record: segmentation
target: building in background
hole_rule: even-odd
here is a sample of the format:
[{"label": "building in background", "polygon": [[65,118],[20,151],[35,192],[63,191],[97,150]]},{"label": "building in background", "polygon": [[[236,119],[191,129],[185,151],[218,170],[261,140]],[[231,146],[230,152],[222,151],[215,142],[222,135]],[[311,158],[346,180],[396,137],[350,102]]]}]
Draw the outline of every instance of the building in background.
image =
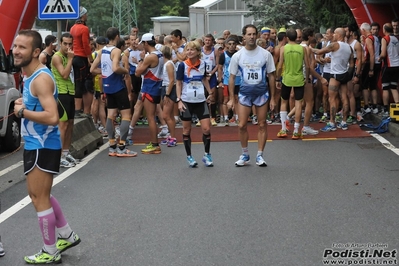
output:
[{"label": "building in background", "polygon": [[189,37],[200,37],[206,34],[210,33],[217,37],[221,37],[225,29],[230,30],[231,34],[241,34],[242,27],[248,24],[254,23],[254,17],[252,16],[246,17],[249,11],[244,0],[201,0],[189,6],[190,33]]}]

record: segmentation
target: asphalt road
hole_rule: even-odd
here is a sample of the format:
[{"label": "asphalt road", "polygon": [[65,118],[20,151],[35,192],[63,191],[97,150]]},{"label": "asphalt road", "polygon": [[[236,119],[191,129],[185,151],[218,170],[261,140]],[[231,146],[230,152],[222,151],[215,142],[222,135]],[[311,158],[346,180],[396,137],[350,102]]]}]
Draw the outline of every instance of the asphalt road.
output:
[{"label": "asphalt road", "polygon": [[[262,168],[255,165],[256,143],[250,143],[249,148],[252,161],[250,166],[236,168],[234,164],[241,152],[238,142],[211,143],[211,151],[216,166],[207,169],[201,162],[196,170],[187,167],[183,144],[173,148],[163,148],[161,155],[140,155],[135,158],[109,158],[105,149],[92,154],[75,169],[64,170],[54,181],[65,178],[54,186],[53,193],[60,202],[70,224],[82,239],[82,243],[62,255],[63,265],[97,265],[101,266],[138,265],[183,266],[200,265],[288,265],[323,265],[323,253],[338,243],[385,243],[384,250],[399,249],[399,175],[399,156],[386,148],[373,137],[317,141],[304,141],[280,140],[267,143],[265,154],[268,167]],[[23,256],[32,254],[40,250],[42,242],[34,209],[31,204],[22,203],[24,207],[0,224],[0,230],[6,251],[6,256],[0,259],[0,266],[24,265]],[[27,196],[21,165],[0,177],[9,187],[1,186],[0,198],[2,202],[0,220],[4,218],[12,206]],[[22,160],[22,151],[0,159],[0,171]],[[203,144],[193,144],[193,155],[199,163],[203,153]],[[384,136],[399,148],[399,140],[389,136]],[[144,146],[133,146],[134,150],[138,151]]]}]

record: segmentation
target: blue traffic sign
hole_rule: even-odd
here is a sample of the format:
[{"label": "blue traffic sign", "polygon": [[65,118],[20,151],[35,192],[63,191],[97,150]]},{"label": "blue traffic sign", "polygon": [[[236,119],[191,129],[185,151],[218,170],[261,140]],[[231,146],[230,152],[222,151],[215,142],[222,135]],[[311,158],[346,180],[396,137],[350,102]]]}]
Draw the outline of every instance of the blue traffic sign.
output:
[{"label": "blue traffic sign", "polygon": [[52,20],[73,19],[77,19],[79,16],[79,0],[39,0],[38,11],[38,18],[41,20]]}]

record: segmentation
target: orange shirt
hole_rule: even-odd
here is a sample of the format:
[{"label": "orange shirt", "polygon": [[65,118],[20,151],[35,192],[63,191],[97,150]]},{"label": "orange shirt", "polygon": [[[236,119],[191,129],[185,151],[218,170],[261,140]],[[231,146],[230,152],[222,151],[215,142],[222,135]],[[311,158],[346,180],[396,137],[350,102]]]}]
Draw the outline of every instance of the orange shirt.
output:
[{"label": "orange shirt", "polygon": [[70,32],[73,37],[73,50],[75,55],[77,56],[86,57],[91,56],[90,37],[89,33],[89,29],[85,24],[81,23],[75,23],[71,28]]}]

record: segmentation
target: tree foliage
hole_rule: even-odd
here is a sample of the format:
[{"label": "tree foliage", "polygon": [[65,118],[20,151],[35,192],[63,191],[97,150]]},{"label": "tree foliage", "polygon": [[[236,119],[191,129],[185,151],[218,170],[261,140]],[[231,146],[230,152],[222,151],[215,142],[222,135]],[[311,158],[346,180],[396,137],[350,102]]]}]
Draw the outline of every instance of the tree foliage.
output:
[{"label": "tree foliage", "polygon": [[321,1],[307,0],[303,0],[306,4],[306,9],[308,14],[312,14],[310,17],[313,25],[316,25],[328,27],[335,27],[356,23],[352,13],[350,9],[344,0],[327,0]]},{"label": "tree foliage", "polygon": [[272,27],[276,27],[292,25],[291,21],[296,22],[295,26],[298,27],[312,26],[316,28],[323,26],[338,26],[353,23],[355,20],[349,8],[344,0],[245,0],[250,12],[248,16],[253,15],[255,19],[260,21],[259,25]]},{"label": "tree foliage", "polygon": [[309,18],[306,13],[306,9],[305,4],[303,0],[245,0],[246,4],[250,11],[248,16],[253,15],[255,20],[259,21],[261,26],[276,27],[288,26],[293,24],[293,21],[297,27],[302,27],[309,23]]}]

